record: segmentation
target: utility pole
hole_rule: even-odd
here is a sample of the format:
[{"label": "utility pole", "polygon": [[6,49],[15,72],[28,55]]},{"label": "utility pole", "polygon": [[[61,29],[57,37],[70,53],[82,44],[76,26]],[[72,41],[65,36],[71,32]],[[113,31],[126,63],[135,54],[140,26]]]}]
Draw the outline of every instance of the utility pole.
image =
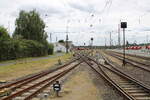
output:
[{"label": "utility pole", "polygon": [[68,37],[68,33],[66,36],[66,53],[68,53],[69,46],[68,43],[69,38]]},{"label": "utility pole", "polygon": [[120,43],[120,22],[118,25],[118,45],[119,49],[121,44]]},{"label": "utility pole", "polygon": [[123,28],[123,65],[124,67],[126,63],[125,60],[125,46],[126,48],[125,43],[125,28],[127,28],[127,22],[121,22],[121,28]]},{"label": "utility pole", "polygon": [[111,48],[112,42],[111,35],[111,31],[110,33],[110,50]]},{"label": "utility pole", "polygon": [[50,43],[52,43],[52,33],[50,33]]},{"label": "utility pole", "polygon": [[123,46],[124,46],[123,51],[124,57],[123,64],[125,67],[125,28],[123,28]]},{"label": "utility pole", "polygon": [[57,41],[57,35],[56,37],[56,43]]},{"label": "utility pole", "polygon": [[86,43],[84,43],[84,54],[85,52],[86,46],[85,48]]},{"label": "utility pole", "polygon": [[68,38],[69,40],[68,35],[68,26],[69,20],[67,21],[66,32],[66,53],[68,53],[69,46],[68,43]]},{"label": "utility pole", "polygon": [[106,48],[106,36],[105,38],[105,50]]},{"label": "utility pole", "polygon": [[149,42],[149,35],[147,33],[146,38],[147,45]]}]

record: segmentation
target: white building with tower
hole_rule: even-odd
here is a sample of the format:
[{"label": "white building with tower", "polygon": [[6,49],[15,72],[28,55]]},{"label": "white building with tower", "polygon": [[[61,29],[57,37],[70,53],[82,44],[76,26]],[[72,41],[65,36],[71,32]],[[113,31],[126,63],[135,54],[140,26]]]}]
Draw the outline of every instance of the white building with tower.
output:
[{"label": "white building with tower", "polygon": [[[57,42],[53,44],[54,46],[54,52],[66,52],[66,43],[61,43]],[[72,41],[68,41],[68,45],[69,47],[68,51],[70,52],[73,46]]]}]

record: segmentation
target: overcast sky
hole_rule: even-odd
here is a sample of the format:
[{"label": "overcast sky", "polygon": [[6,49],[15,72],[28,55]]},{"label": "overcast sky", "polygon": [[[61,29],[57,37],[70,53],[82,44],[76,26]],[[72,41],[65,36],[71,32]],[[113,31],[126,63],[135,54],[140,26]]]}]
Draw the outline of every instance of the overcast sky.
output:
[{"label": "overcast sky", "polygon": [[[48,33],[52,33],[52,42],[56,42],[56,36],[58,40],[63,39],[65,39],[66,32],[68,27],[69,40],[73,41],[75,45],[83,45],[85,41],[86,45],[88,45],[91,37],[95,38],[94,39],[94,45],[104,45],[106,40],[106,44],[109,45],[109,36],[111,31],[112,33],[113,44],[117,44],[118,42],[118,23],[119,25],[121,19],[121,21],[127,21],[128,23],[128,27],[126,33],[126,39],[130,42],[128,43],[138,42],[136,43],[148,42],[150,39],[150,0],[0,0],[0,25],[2,25],[7,28],[8,28],[9,33],[12,34],[15,28],[15,20],[18,16],[20,10],[24,10],[29,11],[35,9],[40,13],[41,19],[42,17],[47,26],[47,28],[45,29]],[[121,42],[122,40],[122,36],[121,37]],[[121,33],[122,34],[122,30]]]}]

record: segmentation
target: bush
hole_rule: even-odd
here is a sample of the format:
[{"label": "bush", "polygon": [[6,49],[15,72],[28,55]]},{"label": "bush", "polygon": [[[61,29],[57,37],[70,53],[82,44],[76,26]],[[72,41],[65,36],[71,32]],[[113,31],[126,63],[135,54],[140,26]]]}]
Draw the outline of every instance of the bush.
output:
[{"label": "bush", "polygon": [[28,57],[32,57],[43,56],[48,54],[52,54],[53,52],[53,45],[51,44],[43,44],[36,41],[30,40],[20,39],[22,40],[9,39],[9,40],[1,42],[0,45],[1,43],[0,52],[1,52],[0,56],[0,60],[7,60],[19,58]]},{"label": "bush", "polygon": [[20,50],[17,51],[22,51],[18,53],[21,53],[19,54],[21,58],[22,57],[30,57],[43,56],[44,54],[42,52],[44,48],[44,45],[36,41],[30,40],[22,40],[21,42],[20,40],[19,47]]},{"label": "bush", "polygon": [[57,42],[61,43],[65,43],[65,41],[64,40],[60,40]]},{"label": "bush", "polygon": [[48,44],[48,42],[46,40],[41,42],[42,41],[30,40],[22,39],[22,36],[20,35],[15,35],[14,38],[10,38],[9,33],[8,35],[7,29],[3,28],[5,27],[0,26],[0,61],[4,60],[8,60],[20,58],[27,57],[31,57],[44,56],[49,54],[53,54],[53,46],[52,44]]},{"label": "bush", "polygon": [[49,44],[48,47],[48,53],[49,55],[53,54],[53,50],[54,48],[53,44]]},{"label": "bush", "polygon": [[0,26],[0,41],[6,40],[11,38],[10,37],[8,33],[7,29],[6,29],[2,26]]}]

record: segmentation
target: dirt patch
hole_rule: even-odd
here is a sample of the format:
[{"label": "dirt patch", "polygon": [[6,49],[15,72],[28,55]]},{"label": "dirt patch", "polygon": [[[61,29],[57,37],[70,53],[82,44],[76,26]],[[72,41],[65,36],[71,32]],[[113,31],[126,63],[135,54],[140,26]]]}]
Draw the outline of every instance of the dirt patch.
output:
[{"label": "dirt patch", "polygon": [[112,87],[108,85],[105,81],[90,69],[86,64],[82,64],[75,72],[75,74],[73,71],[73,73],[64,83],[62,91],[60,93],[60,97],[56,97],[54,92],[51,92],[51,95],[46,99],[44,100],[123,100],[123,99],[116,91],[112,89]]},{"label": "dirt patch", "polygon": [[79,72],[72,77],[71,77],[69,81],[64,84],[63,90],[60,94],[60,96],[61,97],[57,98],[53,95],[51,95],[49,100],[86,100],[84,99],[89,100],[99,100],[98,97],[99,99],[98,93],[99,95],[98,90],[93,84],[92,81],[89,77],[89,74],[88,73],[84,71],[81,71]]}]

